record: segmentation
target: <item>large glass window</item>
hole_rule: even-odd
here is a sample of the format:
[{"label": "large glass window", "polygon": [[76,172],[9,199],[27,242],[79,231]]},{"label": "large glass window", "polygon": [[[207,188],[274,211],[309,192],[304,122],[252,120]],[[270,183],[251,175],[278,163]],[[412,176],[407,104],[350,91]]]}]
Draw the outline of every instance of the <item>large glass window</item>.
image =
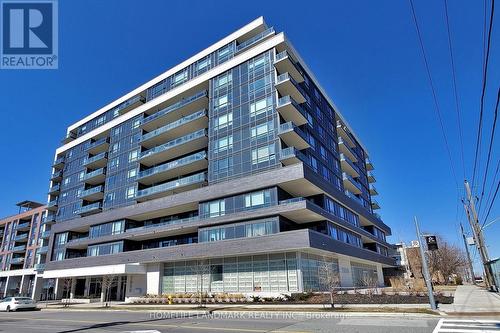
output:
[{"label": "large glass window", "polygon": [[103,236],[118,234],[123,233],[125,230],[125,220],[122,220],[118,221],[112,222],[91,226],[90,229],[89,234],[90,238],[97,238]]},{"label": "large glass window", "polygon": [[87,256],[96,256],[112,254],[123,252],[123,241],[119,241],[121,242],[117,242],[101,244],[89,246],[87,250]]},{"label": "large glass window", "polygon": [[277,218],[276,219],[230,224],[221,226],[199,229],[199,242],[211,242],[229,239],[262,236],[279,232],[279,222]]},{"label": "large glass window", "polygon": [[258,148],[252,150],[252,164],[258,164],[264,162],[268,162],[274,159],[275,157],[275,148],[274,144],[271,144],[266,146]]}]

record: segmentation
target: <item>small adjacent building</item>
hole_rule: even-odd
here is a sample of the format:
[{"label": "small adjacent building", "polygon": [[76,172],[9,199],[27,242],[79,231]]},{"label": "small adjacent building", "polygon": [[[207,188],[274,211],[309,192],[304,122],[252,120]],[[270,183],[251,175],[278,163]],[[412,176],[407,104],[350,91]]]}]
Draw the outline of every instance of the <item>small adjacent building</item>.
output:
[{"label": "small adjacent building", "polygon": [[[44,287],[40,273],[43,269],[44,258],[49,248],[41,243],[41,237],[44,231],[42,224],[42,216],[45,212],[46,206],[40,203],[32,201],[23,201],[17,204],[19,208],[19,213],[15,215],[0,219],[0,297],[15,296],[28,296],[36,299],[40,299]],[[51,287],[45,286],[47,290]]]}]

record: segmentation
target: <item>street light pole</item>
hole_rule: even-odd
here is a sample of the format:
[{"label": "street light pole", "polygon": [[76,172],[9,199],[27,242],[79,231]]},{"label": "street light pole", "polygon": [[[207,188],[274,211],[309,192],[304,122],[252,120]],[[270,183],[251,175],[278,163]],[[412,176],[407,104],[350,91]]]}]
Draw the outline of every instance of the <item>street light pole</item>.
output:
[{"label": "street light pole", "polygon": [[422,241],[418,222],[416,216],[414,218],[417,238],[419,245],[420,254],[422,261],[422,268],[425,282],[428,290],[429,300],[430,305],[432,310],[436,310],[437,309],[433,293],[432,287],[432,283],[429,272],[427,264],[427,261],[425,257],[425,253],[422,245]]}]

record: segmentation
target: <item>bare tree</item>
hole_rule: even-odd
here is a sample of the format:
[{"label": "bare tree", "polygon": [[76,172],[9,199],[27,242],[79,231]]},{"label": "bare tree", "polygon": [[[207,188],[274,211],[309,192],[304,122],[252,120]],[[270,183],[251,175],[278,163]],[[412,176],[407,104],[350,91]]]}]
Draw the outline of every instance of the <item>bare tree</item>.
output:
[{"label": "bare tree", "polygon": [[104,294],[105,307],[108,307],[109,305],[110,300],[111,292],[110,292],[113,287],[117,285],[118,279],[119,278],[115,275],[104,275],[101,284],[101,289]]},{"label": "bare tree", "polygon": [[371,296],[378,293],[378,280],[376,276],[372,274],[365,274],[359,279],[358,284],[367,288],[367,290],[366,294],[370,296]]},{"label": "bare tree", "polygon": [[427,251],[427,255],[431,276],[437,278],[439,281],[441,276],[444,283],[448,283],[452,275],[456,274],[461,276],[464,271],[463,269],[467,263],[466,257],[461,249],[453,244],[449,243],[438,235],[438,249],[433,251]]},{"label": "bare tree", "polygon": [[[203,284],[204,278],[210,276],[211,268],[207,260],[197,260],[194,265],[191,265],[191,271],[196,275],[197,279],[197,292],[199,295],[199,307],[203,307],[204,305],[204,296],[205,296]],[[205,289],[209,289],[209,285],[207,285]]]},{"label": "bare tree", "polygon": [[340,276],[338,271],[333,263],[334,262],[329,261],[325,258],[319,265],[319,280],[321,289],[327,291],[330,296],[330,304],[333,309],[334,306],[334,294],[340,286]]},{"label": "bare tree", "polygon": [[63,281],[63,299],[65,300],[64,305],[64,307],[68,307],[69,305],[70,300],[69,299],[71,296],[71,291],[73,279],[70,277],[65,277]]}]

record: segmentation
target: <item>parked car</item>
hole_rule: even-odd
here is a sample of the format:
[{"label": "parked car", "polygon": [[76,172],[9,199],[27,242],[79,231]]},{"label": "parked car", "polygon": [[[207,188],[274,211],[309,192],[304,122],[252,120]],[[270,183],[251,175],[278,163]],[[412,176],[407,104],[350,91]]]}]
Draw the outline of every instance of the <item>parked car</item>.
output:
[{"label": "parked car", "polygon": [[24,309],[31,309],[33,310],[37,308],[36,303],[31,298],[27,297],[5,297],[0,303],[0,311],[14,311]]}]

